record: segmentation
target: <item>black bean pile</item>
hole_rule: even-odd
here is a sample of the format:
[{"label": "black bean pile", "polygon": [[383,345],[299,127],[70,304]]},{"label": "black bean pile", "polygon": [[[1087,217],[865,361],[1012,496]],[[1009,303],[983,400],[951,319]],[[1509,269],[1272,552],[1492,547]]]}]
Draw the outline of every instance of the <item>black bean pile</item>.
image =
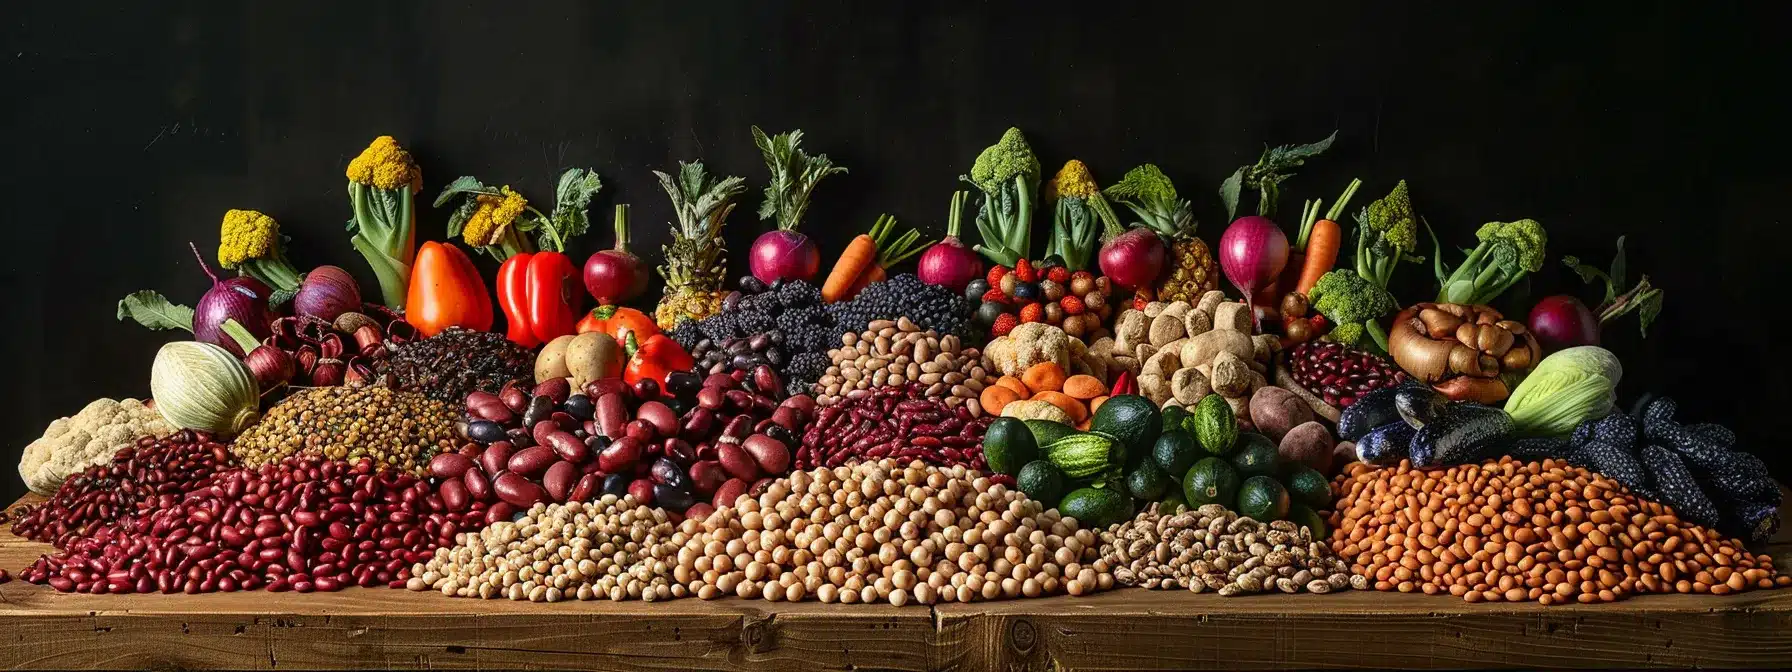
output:
[{"label": "black bean pile", "polygon": [[1507,452],[1520,459],[1533,460],[1551,457],[1606,475],[1642,497],[1668,504],[1681,518],[1744,539],[1763,542],[1778,530],[1781,493],[1761,459],[1735,447],[1736,435],[1724,426],[1708,423],[1683,425],[1674,418],[1678,406],[1670,398],[1657,398],[1639,403],[1631,413],[1614,413],[1601,419],[1584,421],[1570,437],[1522,440]]},{"label": "black bean pile", "polygon": [[699,374],[735,370],[748,371],[760,364],[770,365],[784,377],[791,394],[806,392],[828,367],[827,350],[837,344],[840,334],[833,315],[822,303],[819,288],[805,281],[778,281],[769,286],[748,275],[740,280],[740,289],[724,298],[722,312],[700,321],[682,321],[669,335],[691,352],[696,361],[695,369]]},{"label": "black bean pile", "polygon": [[456,405],[463,404],[468,394],[474,391],[497,393],[507,381],[533,378],[535,353],[508,340],[503,334],[468,330],[454,327],[431,337],[398,345],[384,364],[386,371],[392,374],[397,388],[404,391],[420,392],[434,400]]}]

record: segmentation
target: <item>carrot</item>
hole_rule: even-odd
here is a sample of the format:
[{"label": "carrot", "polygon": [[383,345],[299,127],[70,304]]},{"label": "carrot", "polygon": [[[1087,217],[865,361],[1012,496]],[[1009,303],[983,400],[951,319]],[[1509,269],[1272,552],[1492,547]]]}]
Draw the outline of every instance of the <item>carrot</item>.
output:
[{"label": "carrot", "polygon": [[1073,419],[1073,425],[1079,423],[1088,418],[1089,412],[1083,403],[1063,393],[1054,391],[1041,391],[1034,396],[1032,400],[1045,401],[1062,410]]},{"label": "carrot", "polygon": [[1022,399],[1030,398],[1034,392],[1018,378],[1011,376],[1001,376],[994,385],[1004,387],[1016,393]]},{"label": "carrot", "polygon": [[985,413],[999,416],[1003,408],[1008,404],[1020,400],[1021,396],[1011,389],[1001,385],[990,385],[983,390],[979,397],[979,403]]},{"label": "carrot", "polygon": [[1021,381],[1037,393],[1046,392],[1061,392],[1066,378],[1065,372],[1061,366],[1054,362],[1047,361],[1034,364],[1022,374]]},{"label": "carrot", "polygon": [[916,244],[921,233],[911,228],[893,240],[888,240],[897,223],[895,216],[882,214],[867,233],[854,238],[831,271],[822,288],[823,301],[830,303],[853,298],[865,285],[884,279],[887,269],[917,254],[932,242]]},{"label": "carrot", "polygon": [[1068,377],[1063,384],[1063,392],[1073,398],[1086,401],[1107,394],[1107,389],[1098,379],[1086,374],[1079,374]]},{"label": "carrot", "polygon": [[1303,251],[1305,257],[1300,262],[1300,272],[1293,288],[1295,292],[1306,293],[1328,272],[1335,266],[1343,241],[1343,234],[1340,226],[1335,220],[1343,216],[1345,207],[1361,184],[1361,179],[1354,179],[1345,191],[1321,219],[1317,214],[1323,202],[1314,202],[1309,207],[1295,246]]},{"label": "carrot", "polygon": [[867,267],[874,262],[877,252],[877,244],[871,235],[862,234],[855,237],[843,252],[824,283],[821,292],[824,302],[832,303],[847,297],[852,286]]}]

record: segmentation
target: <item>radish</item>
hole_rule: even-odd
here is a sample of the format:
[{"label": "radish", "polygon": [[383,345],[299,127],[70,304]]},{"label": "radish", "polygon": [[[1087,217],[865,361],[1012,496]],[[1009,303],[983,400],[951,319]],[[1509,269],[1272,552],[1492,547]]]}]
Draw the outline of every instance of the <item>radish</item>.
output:
[{"label": "radish", "polygon": [[638,296],[646,289],[648,275],[644,262],[627,250],[628,238],[627,204],[617,204],[614,219],[616,242],[612,249],[599,251],[588,258],[583,269],[583,280],[588,291],[600,305],[620,305]]},{"label": "radish", "polygon": [[755,240],[749,251],[750,269],[753,276],[768,285],[778,279],[812,281],[819,271],[820,257],[818,248],[812,240],[798,231],[781,229],[766,232]]},{"label": "radish", "polygon": [[1563,348],[1586,345],[1600,345],[1601,322],[1583,302],[1573,296],[1557,295],[1544,298],[1535,305],[1530,313],[1528,327],[1546,351],[1555,351]]},{"label": "radish", "polygon": [[1221,237],[1219,253],[1221,267],[1229,282],[1243,294],[1247,305],[1251,304],[1254,292],[1270,288],[1279,276],[1288,259],[1289,245],[1285,235],[1275,223],[1263,216],[1247,216],[1236,219]]},{"label": "radish", "polygon": [[1134,228],[1111,239],[1103,245],[1099,253],[1099,266],[1103,274],[1115,284],[1130,291],[1151,286],[1161,272],[1165,259],[1164,244],[1157,234],[1144,228]]},{"label": "radish", "polygon": [[917,275],[922,282],[946,287],[957,293],[962,293],[969,282],[984,275],[982,260],[976,253],[962,243],[958,237],[961,221],[961,214],[968,192],[957,191],[952,198],[945,238],[929,248],[918,260]]}]

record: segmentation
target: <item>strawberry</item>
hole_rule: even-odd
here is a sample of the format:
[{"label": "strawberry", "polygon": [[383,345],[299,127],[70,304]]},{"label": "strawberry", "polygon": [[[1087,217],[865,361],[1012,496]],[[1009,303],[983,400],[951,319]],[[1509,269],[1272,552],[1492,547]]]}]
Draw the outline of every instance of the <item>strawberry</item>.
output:
[{"label": "strawberry", "polygon": [[1065,267],[1059,266],[1051,269],[1048,273],[1047,278],[1061,285],[1067,284],[1072,276],[1071,272]]},{"label": "strawberry", "polygon": [[1018,325],[1018,320],[1015,315],[1008,313],[1003,313],[996,318],[992,326],[992,335],[997,337],[1006,336]]},{"label": "strawberry", "polygon": [[1019,313],[1020,317],[1020,322],[1025,323],[1041,322],[1043,318],[1043,309],[1041,304],[1034,302],[1022,306]]},{"label": "strawberry", "polygon": [[1150,302],[1141,296],[1135,295],[1132,302],[1133,309],[1143,311]]},{"label": "strawberry", "polygon": [[1039,279],[1036,271],[1029,261],[1023,258],[1016,262],[1014,270],[1018,280],[1022,282],[1035,282]]},{"label": "strawberry", "polygon": [[991,267],[986,276],[986,282],[993,288],[1000,286],[1001,279],[1009,272],[1008,268],[998,264]]},{"label": "strawberry", "polygon": [[1005,304],[1009,303],[1011,299],[999,288],[992,288],[984,294],[981,300],[984,302],[993,302]]},{"label": "strawberry", "polygon": [[1059,303],[1061,307],[1066,315],[1080,315],[1084,313],[1086,308],[1082,299],[1073,295],[1062,297]]}]

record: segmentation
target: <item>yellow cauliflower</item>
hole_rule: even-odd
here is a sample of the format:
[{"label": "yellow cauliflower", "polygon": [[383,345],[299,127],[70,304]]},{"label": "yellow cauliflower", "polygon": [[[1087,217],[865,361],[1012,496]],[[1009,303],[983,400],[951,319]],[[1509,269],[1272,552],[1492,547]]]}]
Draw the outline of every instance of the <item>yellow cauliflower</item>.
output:
[{"label": "yellow cauliflower", "polygon": [[159,413],[134,399],[115,400],[102,398],[92,402],[74,416],[57,419],[51,423],[42,437],[25,447],[18,470],[30,490],[45,495],[53,494],[67,478],[90,467],[105,464],[121,449],[134,444],[142,436],[166,437],[176,430],[163,420]]},{"label": "yellow cauliflower", "polygon": [[346,171],[347,178],[351,181],[386,190],[392,190],[407,186],[414,193],[422,187],[420,171],[409,152],[399,145],[392,136],[379,136],[359,155],[350,162]]},{"label": "yellow cauliflower", "polygon": [[997,371],[1001,375],[1019,375],[1033,364],[1050,361],[1059,364],[1066,372],[1072,369],[1072,339],[1060,328],[1041,322],[1019,324],[1009,334],[991,341],[984,351],[985,369]]}]

